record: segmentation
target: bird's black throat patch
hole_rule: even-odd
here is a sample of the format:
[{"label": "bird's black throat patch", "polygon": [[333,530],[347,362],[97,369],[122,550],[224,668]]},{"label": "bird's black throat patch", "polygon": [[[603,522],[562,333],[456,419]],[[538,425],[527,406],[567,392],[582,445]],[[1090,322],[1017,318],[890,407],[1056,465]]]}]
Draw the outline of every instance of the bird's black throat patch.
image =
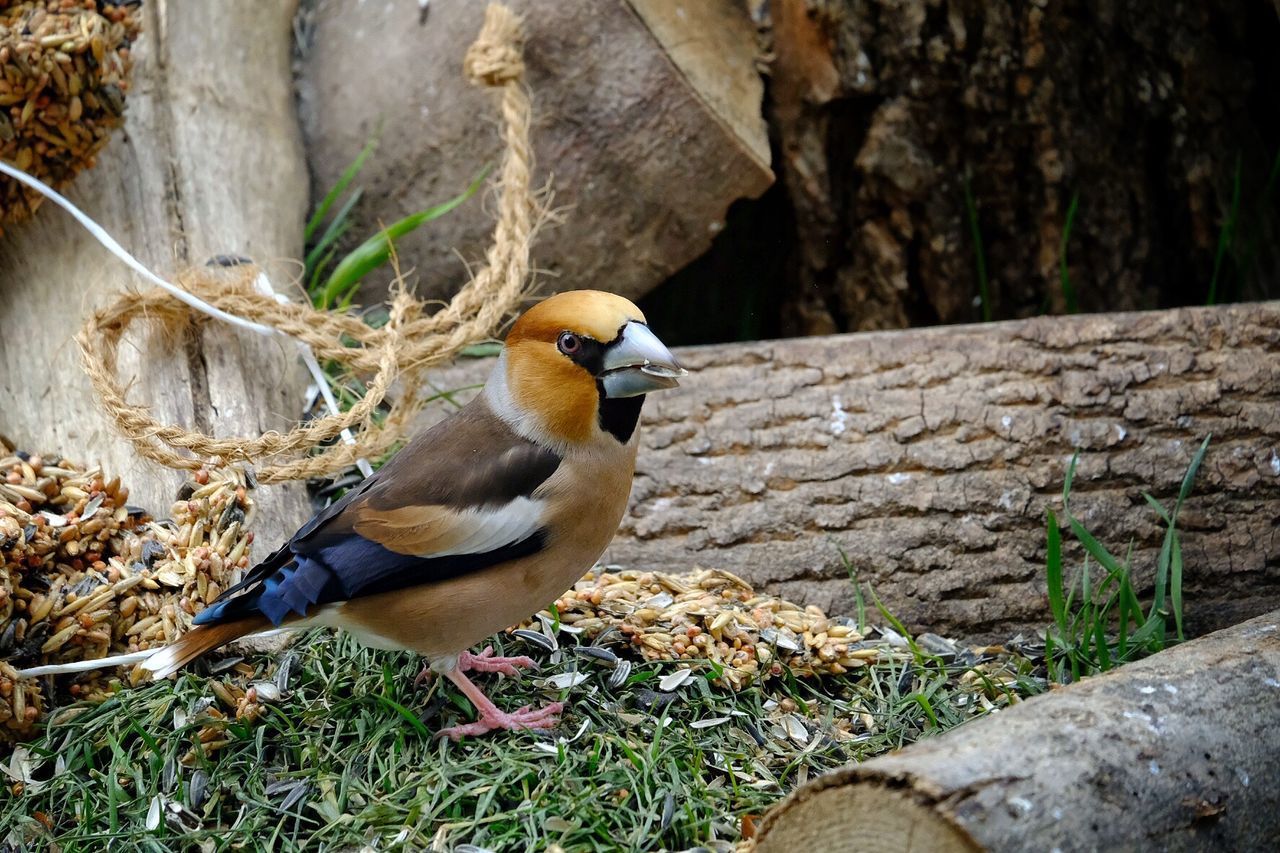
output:
[{"label": "bird's black throat patch", "polygon": [[607,431],[624,444],[628,442],[637,426],[645,395],[619,398],[606,398],[603,382],[598,382],[599,408],[599,424],[602,430]]}]

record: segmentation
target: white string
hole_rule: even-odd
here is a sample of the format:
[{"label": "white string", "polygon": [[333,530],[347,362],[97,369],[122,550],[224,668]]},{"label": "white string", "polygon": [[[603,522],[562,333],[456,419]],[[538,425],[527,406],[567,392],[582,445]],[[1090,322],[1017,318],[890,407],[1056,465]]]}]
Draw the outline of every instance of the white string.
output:
[{"label": "white string", "polygon": [[163,288],[188,305],[225,322],[268,336],[279,333],[276,329],[235,316],[206,303],[179,287],[168,282],[153,273],[126,250],[104,229],[67,199],[42,182],[10,164],[0,160],[0,172],[36,190],[57,204],[69,213],[106,248],[127,265],[149,281]]},{"label": "white string", "polygon": [[[339,415],[339,409],[329,384],[328,378],[321,368],[310,346],[302,341],[297,341],[303,359],[331,415]],[[254,285],[263,293],[272,296],[276,301],[283,303],[289,300],[282,294],[275,292],[265,274],[259,273]],[[366,478],[372,476],[372,468],[367,459],[360,457],[355,463],[362,476]],[[349,428],[345,428],[339,433],[345,444],[352,445],[356,443],[354,436]]]},{"label": "white string", "polygon": [[[142,662],[162,649],[151,649],[142,651],[86,660],[57,664],[44,665],[16,670],[16,677],[25,678],[89,671],[110,667],[131,665]],[[262,639],[297,630],[292,627],[282,627],[245,635],[242,639]]]},{"label": "white string", "polygon": [[[153,273],[118,243],[105,229],[66,198],[39,180],[0,159],[0,172],[39,192],[69,213],[110,252],[144,278],[161,287],[189,306],[206,314],[238,327],[268,336],[285,334],[276,328],[244,319],[215,307]],[[331,415],[339,415],[340,411],[329,386],[328,380],[309,345],[302,341],[297,341],[304,363],[317,385]],[[288,299],[274,290],[265,275],[260,273],[255,284],[261,292],[273,296],[277,301],[284,302]],[[372,468],[366,459],[360,458],[355,462],[362,475],[367,478],[372,475]],[[351,445],[357,443],[349,428],[340,432],[344,443]]]},{"label": "white string", "polygon": [[[39,192],[69,213],[110,252],[144,278],[161,287],[192,308],[235,326],[268,336],[285,334],[276,328],[244,319],[213,306],[153,273],[125,249],[100,225],[63,196],[44,183],[0,159],[0,172]],[[22,678],[87,671],[142,662],[158,650],[145,651],[74,662],[37,666],[17,671],[17,676]],[[310,346],[303,341],[296,341],[308,370],[317,385],[330,413],[337,416],[339,409],[328,381]],[[265,275],[260,273],[254,283],[258,290],[282,302],[288,298],[276,292]],[[372,469],[367,459],[359,458],[355,463],[364,477],[372,476]],[[344,429],[340,435],[346,444],[356,444],[350,429]],[[289,629],[276,629],[248,636],[255,637],[272,636]]]}]

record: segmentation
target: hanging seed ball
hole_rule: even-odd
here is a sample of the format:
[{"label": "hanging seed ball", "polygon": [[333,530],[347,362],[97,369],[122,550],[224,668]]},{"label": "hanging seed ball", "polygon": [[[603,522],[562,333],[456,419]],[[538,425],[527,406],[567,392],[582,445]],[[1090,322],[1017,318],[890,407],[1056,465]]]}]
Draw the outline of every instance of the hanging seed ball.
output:
[{"label": "hanging seed ball", "polygon": [[[112,670],[57,677],[58,696],[45,696],[46,679],[18,679],[16,668],[62,663],[148,649],[170,642],[188,628],[194,615],[236,582],[249,562],[252,533],[247,530],[256,508],[246,472],[238,468],[203,472],[170,509],[170,519],[156,520],[127,503],[128,491],[118,480],[54,455],[42,457],[0,448],[0,741],[23,736],[44,711],[62,701],[103,701],[120,673]],[[145,673],[138,666],[124,674],[130,683],[139,683]]]},{"label": "hanging seed ball", "polygon": [[[131,46],[140,29],[135,3],[96,3],[92,0],[27,0],[19,2],[0,1],[0,157],[59,190],[69,183],[80,170],[93,166],[96,153],[105,145],[112,130],[122,122],[132,63]],[[8,178],[0,175],[0,227],[23,220],[34,212],[44,197]]]}]

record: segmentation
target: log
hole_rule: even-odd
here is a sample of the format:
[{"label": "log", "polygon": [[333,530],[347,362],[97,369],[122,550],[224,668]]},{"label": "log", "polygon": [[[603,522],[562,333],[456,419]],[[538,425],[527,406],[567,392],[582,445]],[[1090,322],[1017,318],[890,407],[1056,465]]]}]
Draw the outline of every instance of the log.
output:
[{"label": "log", "polygon": [[[754,65],[757,49],[754,26],[737,0],[629,0],[544,3],[516,0],[509,5],[524,16],[527,75],[540,125],[533,135],[539,178],[554,177],[554,206],[563,213],[563,223],[542,233],[536,253],[547,290],[597,285],[636,298],[708,248],[733,200],[760,195],[773,180],[766,129],[761,113],[763,86]],[[365,194],[352,212],[349,241],[362,240],[386,224],[460,193],[485,163],[497,163],[500,147],[483,95],[460,76],[458,45],[467,45],[479,26],[485,3],[433,3],[424,17],[414,3],[360,4],[323,0],[307,15],[309,36],[301,68],[302,118],[315,197],[323,196],[375,134],[380,144],[357,179]],[[399,241],[401,261],[417,273],[417,293],[424,298],[448,298],[467,278],[461,259],[477,260],[487,245],[491,217],[475,200]]]},{"label": "log", "polygon": [[[291,61],[293,4],[248,0],[211,4],[156,1],[142,6],[143,34],[135,47],[136,63],[124,128],[101,153],[97,167],[80,175],[67,194],[148,266],[167,277],[218,254],[236,254],[267,262],[300,256],[307,195],[306,176],[293,104]],[[148,286],[110,255],[64,212],[47,203],[32,220],[10,229],[0,240],[0,312],[6,332],[0,339],[0,432],[24,449],[101,465],[108,476],[119,475],[132,490],[131,502],[165,516],[185,476],[139,459],[115,432],[95,404],[72,338],[88,314],[125,287]],[[190,331],[176,346],[135,333],[121,353],[121,377],[134,379],[131,399],[148,402],[160,418],[224,436],[288,428],[299,416],[306,379],[292,345],[210,324]],[[302,486],[269,487],[260,498],[256,534],[270,544],[298,527],[309,506]],[[270,269],[276,288],[284,288],[297,268],[278,263]]]},{"label": "log", "polygon": [[[998,640],[1043,627],[1049,618],[1044,579],[1046,507],[1060,508],[1064,475],[1074,450],[1081,452],[1071,510],[1091,532],[1121,555],[1132,539],[1134,564],[1143,583],[1152,575],[1164,528],[1140,495],[1144,489],[1170,506],[1193,453],[1209,432],[1214,438],[1179,524],[1184,547],[1187,626],[1199,634],[1280,606],[1280,417],[1280,302],[1158,312],[1066,317],[680,349],[678,355],[694,373],[677,389],[647,401],[631,509],[604,559],[631,566],[672,570],[698,565],[728,569],[773,593],[835,612],[851,612],[854,602],[849,567],[911,628]],[[434,376],[437,388],[456,388],[482,381],[489,365],[472,361]],[[1080,565],[1069,531],[1065,536],[1068,564]]]},{"label": "log", "polygon": [[800,850],[883,851],[1147,850],[1272,850],[1280,833],[1280,756],[1275,737],[1280,728],[1280,611],[1276,611],[1116,670],[1040,696],[895,753],[835,771],[798,788],[764,818],[754,843],[757,853]]},{"label": "log", "polygon": [[[954,0],[831,3],[826,0],[776,0],[769,4],[772,43],[768,111],[779,154],[775,166],[793,206],[795,258],[784,325],[787,334],[891,328],[982,320],[975,250],[980,242],[987,266],[990,316],[1007,319],[1069,308],[1058,265],[1062,242],[1080,310],[1099,312],[1205,304],[1215,280],[1218,300],[1275,298],[1280,262],[1280,217],[1263,192],[1280,139],[1268,93],[1280,84],[1280,59],[1271,47],[1280,37],[1280,21],[1270,4],[1239,0],[1216,4],[1161,4],[1140,15],[1127,14],[1109,0],[1065,4]],[[1215,269],[1221,224],[1237,208],[1244,223],[1220,269]],[[1232,187],[1237,179],[1244,190],[1235,208]],[[1072,198],[1078,198],[1077,214],[1068,227]]]}]

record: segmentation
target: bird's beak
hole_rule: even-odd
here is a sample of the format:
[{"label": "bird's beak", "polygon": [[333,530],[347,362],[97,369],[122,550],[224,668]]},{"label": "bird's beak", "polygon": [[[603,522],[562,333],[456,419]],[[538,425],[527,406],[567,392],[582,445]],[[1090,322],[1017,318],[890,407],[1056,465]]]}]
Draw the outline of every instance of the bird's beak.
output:
[{"label": "bird's beak", "polygon": [[631,397],[678,386],[678,378],[688,374],[667,348],[642,322],[628,322],[619,337],[605,348],[601,376],[606,398]]}]

